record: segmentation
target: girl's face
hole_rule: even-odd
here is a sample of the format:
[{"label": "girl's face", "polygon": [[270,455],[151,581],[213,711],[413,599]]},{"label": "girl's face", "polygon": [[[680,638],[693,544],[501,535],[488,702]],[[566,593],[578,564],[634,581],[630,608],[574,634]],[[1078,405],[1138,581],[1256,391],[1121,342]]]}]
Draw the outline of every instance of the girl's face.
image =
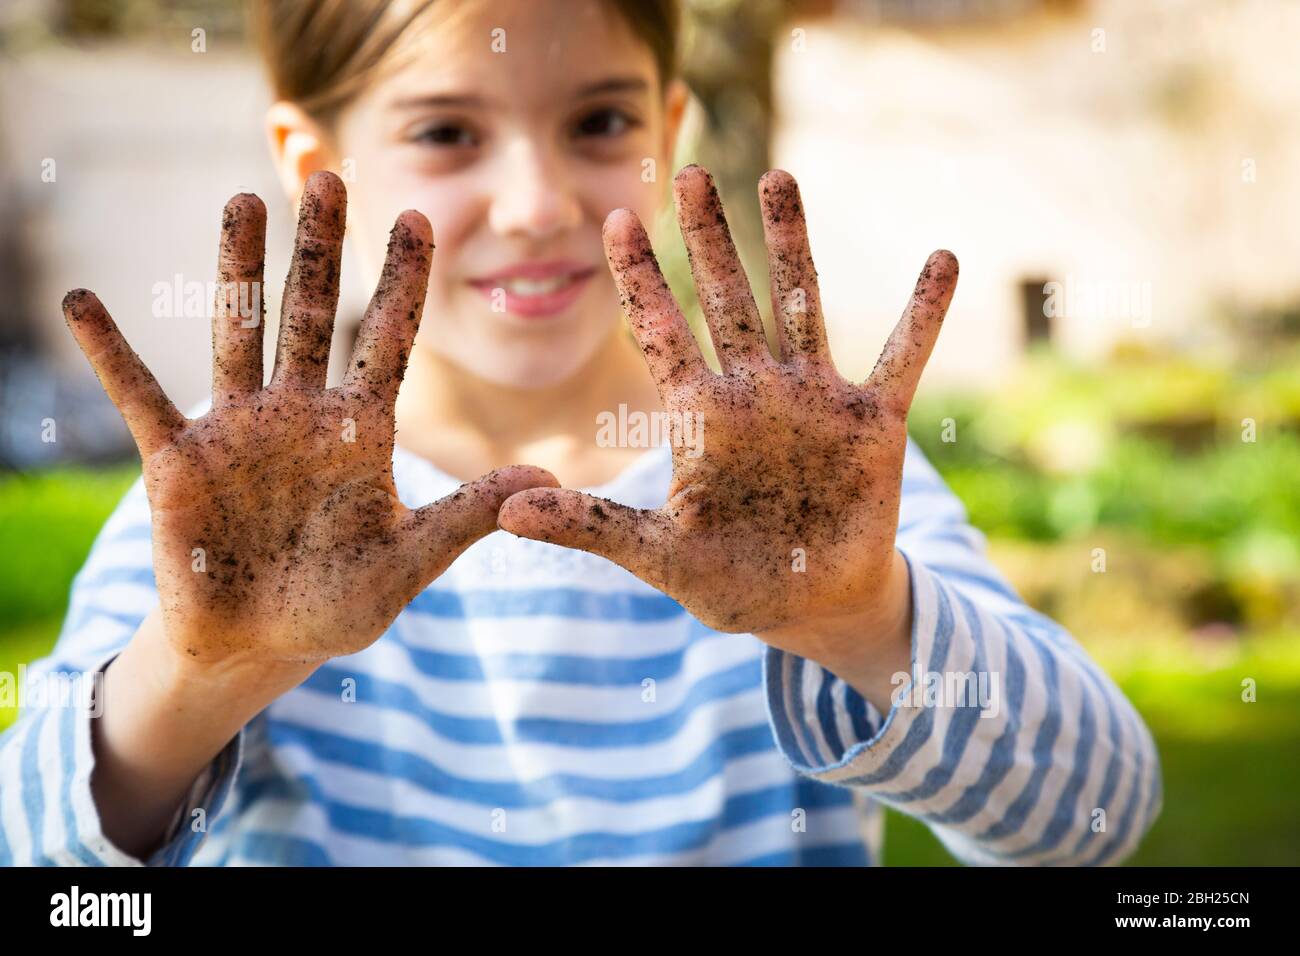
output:
[{"label": "girl's face", "polygon": [[456,4],[447,23],[425,31],[413,58],[358,97],[341,116],[334,136],[339,162],[354,161],[349,185],[349,228],[371,285],[378,277],[388,232],[399,211],[414,207],[430,218],[436,248],[417,346],[430,348],[486,381],[532,389],[564,381],[583,368],[608,337],[619,318],[618,297],[603,254],[601,232],[605,216],[615,208],[629,207],[650,225],[663,200],[685,91],[678,83],[662,93],[653,54],[604,0],[488,1]]}]

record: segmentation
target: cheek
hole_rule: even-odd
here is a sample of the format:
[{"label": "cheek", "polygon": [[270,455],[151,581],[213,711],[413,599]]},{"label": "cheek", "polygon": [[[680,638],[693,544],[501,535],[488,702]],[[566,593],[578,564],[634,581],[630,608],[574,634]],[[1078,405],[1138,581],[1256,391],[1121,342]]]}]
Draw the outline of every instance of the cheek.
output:
[{"label": "cheek", "polygon": [[461,191],[442,188],[430,189],[425,185],[423,189],[416,188],[404,193],[399,204],[403,208],[415,208],[429,219],[432,230],[434,245],[429,282],[429,299],[444,301],[471,290],[465,284],[472,264],[468,259],[467,252],[474,231],[475,213],[465,200]]},{"label": "cheek", "polygon": [[665,193],[663,177],[672,175],[664,163],[654,159],[653,165],[643,165],[640,160],[631,165],[603,170],[591,176],[584,191],[586,207],[596,223],[598,235],[605,217],[614,209],[627,208],[636,213],[649,231],[661,207]]}]

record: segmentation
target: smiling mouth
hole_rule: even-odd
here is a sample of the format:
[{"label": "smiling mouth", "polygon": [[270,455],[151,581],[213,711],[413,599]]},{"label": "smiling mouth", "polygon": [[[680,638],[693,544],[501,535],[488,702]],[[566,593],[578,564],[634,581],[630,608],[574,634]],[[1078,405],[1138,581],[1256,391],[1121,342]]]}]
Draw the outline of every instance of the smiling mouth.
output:
[{"label": "smiling mouth", "polygon": [[525,318],[536,318],[552,316],[563,312],[575,303],[597,270],[592,267],[543,277],[503,276],[491,279],[471,280],[470,284],[491,301],[495,309]]},{"label": "smiling mouth", "polygon": [[590,274],[590,270],[583,272],[578,272],[542,279],[510,278],[489,284],[503,289],[509,294],[519,296],[536,296],[558,292],[576,283]]}]

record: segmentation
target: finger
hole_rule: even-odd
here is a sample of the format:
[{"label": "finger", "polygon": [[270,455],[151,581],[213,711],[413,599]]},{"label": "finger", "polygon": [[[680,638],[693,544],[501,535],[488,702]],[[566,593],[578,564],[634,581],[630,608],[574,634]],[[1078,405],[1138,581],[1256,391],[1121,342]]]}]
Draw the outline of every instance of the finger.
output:
[{"label": "finger", "polygon": [[811,255],[803,206],[797,182],[788,172],[778,169],[767,172],[759,181],[760,202],[770,278],[772,311],[778,330],[782,360],[788,362],[798,356],[813,356],[830,359],[823,320],[816,271]]},{"label": "finger", "polygon": [[224,207],[218,262],[218,282],[212,329],[213,351],[212,391],[214,407],[227,404],[261,388],[263,376],[264,307],[262,297],[267,207],[255,194],[243,193],[232,198]]},{"label": "finger", "polygon": [[436,577],[461,553],[474,542],[497,528],[498,509],[511,496],[530,488],[556,488],[560,484],[550,472],[533,466],[517,465],[498,469],[474,481],[463,484],[454,492],[407,514],[403,520],[401,548],[426,582]]},{"label": "finger", "polygon": [[383,272],[363,319],[344,384],[367,391],[388,405],[394,404],[423,311],[433,248],[432,229],[426,217],[416,210],[407,210],[398,217],[391,232]]},{"label": "finger", "polygon": [[724,373],[739,365],[771,360],[764,336],[762,324],[747,277],[735,248],[713,180],[702,167],[691,165],[680,171],[673,183],[679,221],[699,299]]},{"label": "finger", "polygon": [[535,489],[515,494],[501,507],[497,520],[499,527],[515,535],[590,552],[614,561],[635,574],[659,550],[656,546],[668,539],[669,519],[657,511],[637,509],[568,489]]},{"label": "finger", "polygon": [[277,353],[272,385],[292,385],[311,388],[324,388],[329,351],[339,293],[339,274],[346,217],[346,191],[339,177],[330,172],[316,172],[307,180],[301,202],[297,234],[283,301]]},{"label": "finger", "polygon": [[663,398],[667,401],[666,392],[671,386],[712,373],[704,361],[692,332],[662,274],[649,239],[639,218],[629,209],[617,209],[606,218],[603,233],[606,256],[619,292],[621,304]]},{"label": "finger", "polygon": [[109,397],[120,411],[143,457],[147,457],[170,442],[186,421],[163,391],[152,374],[128,344],[98,298],[88,290],[76,289],[66,294],[62,305],[66,321]]},{"label": "finger", "polygon": [[933,349],[956,286],[959,269],[957,259],[947,249],[932,253],[920,275],[909,303],[887,342],[877,363],[865,384],[878,391],[884,402],[898,414],[905,416],[909,409],[923,370]]}]

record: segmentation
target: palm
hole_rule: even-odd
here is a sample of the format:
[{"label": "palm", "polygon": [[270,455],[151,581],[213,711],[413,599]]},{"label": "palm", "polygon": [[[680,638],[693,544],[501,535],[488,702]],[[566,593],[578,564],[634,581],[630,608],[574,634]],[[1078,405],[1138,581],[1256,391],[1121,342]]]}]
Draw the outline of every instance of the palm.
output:
[{"label": "palm", "polygon": [[[496,509],[510,492],[555,480],[538,468],[503,468],[437,502],[412,511],[398,501],[392,475],[393,406],[423,305],[432,245],[427,221],[414,211],[402,214],[394,228],[383,278],[364,320],[345,382],[327,390],[324,379],[337,295],[346,196],[338,178],[320,173],[308,183],[284,304],[275,370],[269,385],[262,387],[262,327],[233,312],[237,296],[219,297],[214,324],[213,408],[192,422],[179,414],[92,295],[75,291],[64,301],[69,323],[139,445],[152,515],[155,571],[167,636],[187,655],[207,662],[245,654],[269,660],[310,662],[359,651],[374,641],[403,607],[467,546],[494,527]],[[220,285],[261,282],[265,210],[255,196],[232,199],[223,220]]]},{"label": "palm", "polygon": [[[769,368],[718,396],[697,397],[695,407],[706,423],[702,457],[676,456],[669,500],[663,509],[672,542],[659,585],[687,607],[703,612],[705,622],[725,631],[749,631],[800,616],[809,606],[823,606],[845,590],[845,581],[859,581],[885,571],[879,564],[893,542],[874,532],[897,518],[898,496],[889,474],[901,467],[901,428],[890,428],[869,405],[862,390],[840,379],[833,369],[795,371]],[[873,534],[880,539],[871,548],[862,543]]]},{"label": "palm", "polygon": [[[394,581],[384,554],[397,551],[404,509],[394,494],[391,475],[391,440],[365,438],[369,435],[391,435],[391,427],[361,424],[354,442],[343,441],[346,419],[366,416],[329,393],[284,392],[216,409],[184,430],[175,443],[153,455],[146,464],[155,541],[184,544],[156,556],[158,587],[165,605],[176,608],[185,630],[206,630],[218,624],[237,634],[257,629],[263,645],[277,656],[291,656],[295,648],[318,648],[329,655],[356,650],[348,636],[371,633],[367,618],[375,607],[401,606],[413,597],[391,587],[418,585],[419,581]],[[278,581],[270,590],[259,582]]]},{"label": "palm", "polygon": [[772,357],[763,339],[760,320],[708,175],[689,167],[676,180],[679,216],[700,298],[723,369],[719,376],[708,369],[659,270],[644,230],[633,215],[616,211],[606,223],[607,253],[632,323],[672,423],[684,415],[703,422],[701,450],[675,442],[669,499],[660,510],[634,510],[569,491],[530,490],[503,505],[499,523],[515,533],[590,550],[610,558],[673,597],[707,625],[730,632],[770,630],[799,619],[811,609],[850,612],[888,573],[897,525],[908,406],[955,285],[956,262],[947,252],[933,255],[902,318],[869,381],[859,386],[840,377],[830,359],[797,187],[787,173],[773,172],[763,178],[762,197],[775,314],[780,316],[781,359]]}]

